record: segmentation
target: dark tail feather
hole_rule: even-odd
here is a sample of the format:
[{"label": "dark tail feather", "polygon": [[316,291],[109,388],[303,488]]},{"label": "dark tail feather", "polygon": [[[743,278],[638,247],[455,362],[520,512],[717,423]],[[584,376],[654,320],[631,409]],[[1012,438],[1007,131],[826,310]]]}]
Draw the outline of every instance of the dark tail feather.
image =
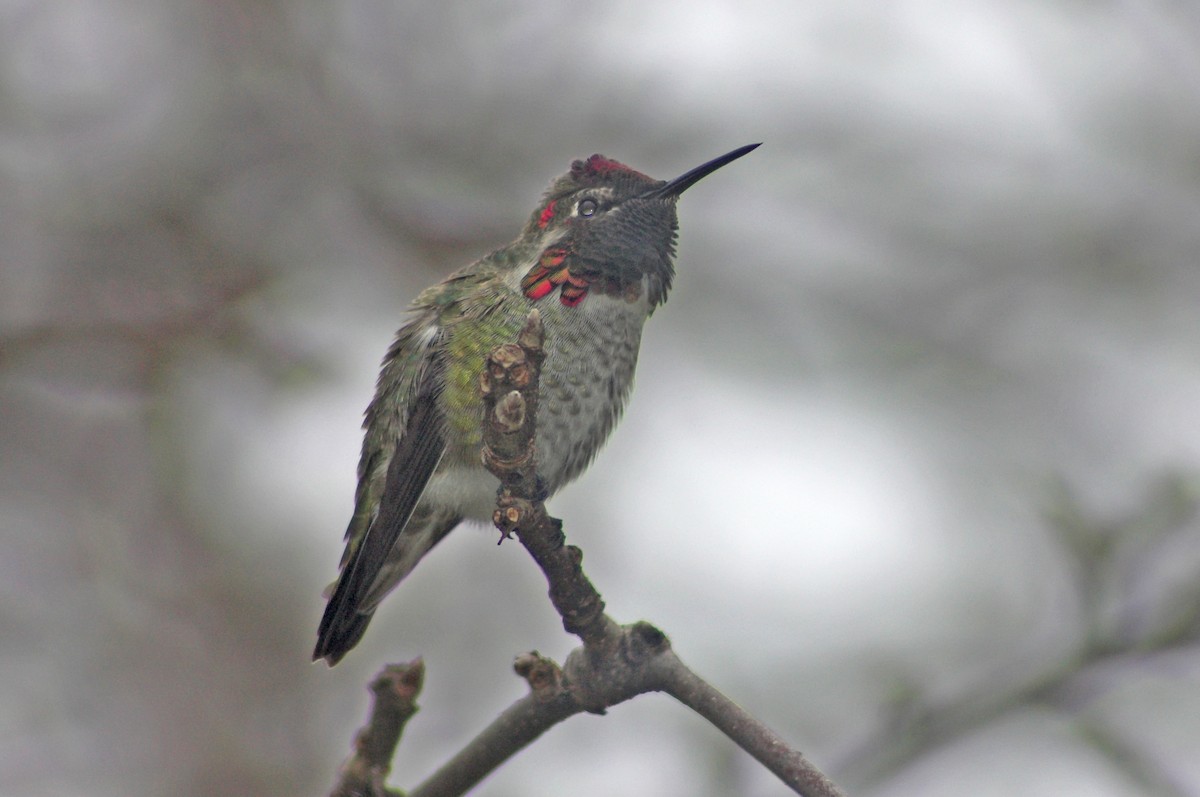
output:
[{"label": "dark tail feather", "polygon": [[[445,449],[441,416],[437,401],[440,390],[441,358],[435,356],[421,377],[417,395],[409,408],[406,430],[398,439],[388,464],[384,489],[373,518],[364,530],[357,527],[358,515],[347,533],[347,542],[355,551],[343,568],[334,592],[327,605],[319,629],[313,660],[324,658],[332,667],[362,638],[378,599],[400,581],[427,550],[457,522],[457,518],[431,540],[431,529],[423,528],[419,534],[407,528],[419,500]],[[388,564],[398,546],[395,564]]]},{"label": "dark tail feather", "polygon": [[322,624],[322,631],[313,654],[313,660],[325,659],[329,667],[336,665],[361,639],[373,615],[356,613],[353,616],[336,625],[332,625],[327,629]]},{"label": "dark tail feather", "polygon": [[312,660],[324,659],[329,666],[334,666],[362,639],[373,616],[355,611],[350,603],[348,591],[350,578],[338,581],[336,590],[325,606],[325,615],[320,620],[320,627],[317,632],[317,647],[313,649]]},{"label": "dark tail feather", "polygon": [[361,639],[374,613],[362,613],[357,610],[358,600],[357,595],[361,590],[358,582],[362,580],[356,562],[352,561],[338,582],[334,592],[328,602],[318,630],[318,641],[313,653],[313,660],[325,659],[330,667],[338,663]]}]

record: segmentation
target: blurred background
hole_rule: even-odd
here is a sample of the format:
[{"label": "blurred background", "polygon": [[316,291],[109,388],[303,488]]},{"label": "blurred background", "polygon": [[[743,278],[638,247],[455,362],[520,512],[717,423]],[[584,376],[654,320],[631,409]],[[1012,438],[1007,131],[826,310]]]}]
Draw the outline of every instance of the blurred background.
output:
[{"label": "blurred background", "polygon": [[[676,290],[647,325],[638,382],[626,419],[590,473],[551,502],[617,620],[657,622],[689,664],[780,732],[855,795],[1200,795],[1200,311],[1200,8],[1172,0],[896,0],[892,2],[408,3],[397,0],[17,0],[0,6],[0,787],[3,795],[323,795],[367,710],[366,680],[386,661],[426,658],[426,688],[395,762],[394,784],[414,786],[525,689],[509,668],[514,656],[532,648],[561,659],[570,648],[524,550],[479,527],[453,533],[384,605],[364,643],[334,670],[308,663],[325,586],[334,576],[352,500],[361,414],[401,311],[423,286],[513,238],[552,177],[596,151],[665,179],[746,142],[766,143],[683,198]],[[485,782],[479,794],[783,795],[784,787],[699,719],[663,696],[645,696],[599,717],[572,718]]]}]

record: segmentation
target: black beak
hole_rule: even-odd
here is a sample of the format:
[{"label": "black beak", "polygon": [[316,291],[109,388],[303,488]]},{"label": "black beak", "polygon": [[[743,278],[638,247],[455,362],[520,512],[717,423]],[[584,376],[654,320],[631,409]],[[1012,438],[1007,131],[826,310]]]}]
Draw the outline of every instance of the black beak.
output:
[{"label": "black beak", "polygon": [[651,190],[642,196],[646,198],[660,198],[677,197],[688,188],[709,174],[759,147],[761,142],[744,146],[711,160],[658,187]]}]

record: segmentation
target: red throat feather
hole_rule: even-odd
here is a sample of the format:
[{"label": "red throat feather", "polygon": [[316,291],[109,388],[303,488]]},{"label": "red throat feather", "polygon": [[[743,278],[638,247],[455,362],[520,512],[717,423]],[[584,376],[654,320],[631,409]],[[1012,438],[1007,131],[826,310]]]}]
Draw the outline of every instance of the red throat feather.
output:
[{"label": "red throat feather", "polygon": [[538,223],[539,228],[545,228],[555,216],[556,210],[556,204],[557,200],[551,200],[543,210],[539,218]]},{"label": "red throat feather", "polygon": [[535,301],[542,299],[556,288],[561,286],[560,300],[565,306],[576,307],[587,294],[590,284],[585,278],[571,275],[569,267],[563,265],[568,253],[564,248],[548,248],[541,256],[538,263],[522,280],[521,285],[526,297]]}]

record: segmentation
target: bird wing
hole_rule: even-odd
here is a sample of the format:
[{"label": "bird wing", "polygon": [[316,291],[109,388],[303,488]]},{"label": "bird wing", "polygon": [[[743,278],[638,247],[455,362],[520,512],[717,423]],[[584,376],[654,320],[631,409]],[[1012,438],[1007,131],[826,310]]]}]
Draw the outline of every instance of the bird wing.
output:
[{"label": "bird wing", "polygon": [[[382,591],[375,585],[444,452],[445,436],[438,399],[444,383],[444,364],[439,344],[444,333],[442,329],[413,323],[401,331],[389,355],[389,363],[381,374],[379,393],[366,414],[368,427],[360,470],[360,480],[355,513],[347,532],[347,546],[342,563],[342,570],[320,624],[314,659],[326,658],[335,663],[361,636]],[[397,396],[411,395],[406,406],[395,407]],[[410,365],[420,361],[421,367],[402,368],[406,360]],[[386,471],[379,490],[380,473],[386,461]],[[388,441],[394,439],[394,448],[388,452]]]}]

